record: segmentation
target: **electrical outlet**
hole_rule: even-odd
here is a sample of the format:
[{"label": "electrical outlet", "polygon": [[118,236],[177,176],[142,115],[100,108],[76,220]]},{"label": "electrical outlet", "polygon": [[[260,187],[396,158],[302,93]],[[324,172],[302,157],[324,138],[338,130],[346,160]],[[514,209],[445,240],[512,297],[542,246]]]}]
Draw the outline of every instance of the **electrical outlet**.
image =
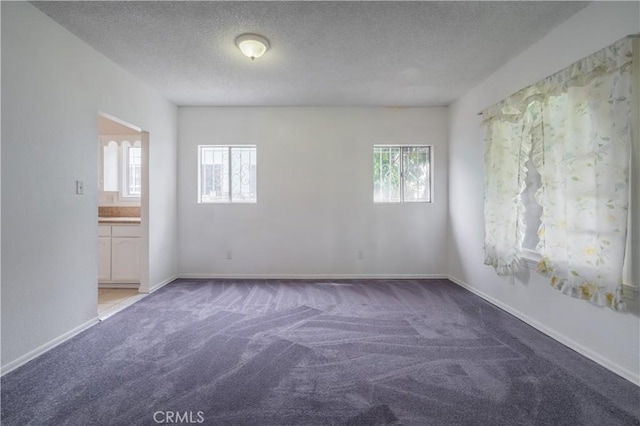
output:
[{"label": "electrical outlet", "polygon": [[226,259],[228,260],[232,260],[232,253],[231,251],[227,251],[226,255]]},{"label": "electrical outlet", "polygon": [[79,195],[83,195],[84,191],[84,186],[83,181],[77,180],[76,180],[76,194]]}]

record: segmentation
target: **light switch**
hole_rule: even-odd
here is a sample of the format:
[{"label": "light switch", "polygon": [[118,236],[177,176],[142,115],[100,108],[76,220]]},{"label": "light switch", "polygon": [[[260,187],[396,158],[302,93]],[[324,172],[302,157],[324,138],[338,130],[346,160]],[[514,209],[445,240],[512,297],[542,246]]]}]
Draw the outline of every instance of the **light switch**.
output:
[{"label": "light switch", "polygon": [[84,186],[83,181],[77,180],[76,180],[76,194],[79,195],[83,195],[84,191]]}]

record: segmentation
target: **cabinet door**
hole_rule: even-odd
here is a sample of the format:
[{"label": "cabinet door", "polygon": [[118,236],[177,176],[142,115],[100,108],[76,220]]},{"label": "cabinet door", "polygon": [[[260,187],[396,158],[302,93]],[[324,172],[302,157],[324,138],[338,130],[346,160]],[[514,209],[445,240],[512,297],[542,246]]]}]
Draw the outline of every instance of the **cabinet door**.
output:
[{"label": "cabinet door", "polygon": [[141,247],[140,238],[130,237],[113,237],[111,243],[111,281],[117,281],[135,283],[140,282],[140,265]]},{"label": "cabinet door", "polygon": [[111,280],[111,237],[98,237],[98,282],[108,281]]}]

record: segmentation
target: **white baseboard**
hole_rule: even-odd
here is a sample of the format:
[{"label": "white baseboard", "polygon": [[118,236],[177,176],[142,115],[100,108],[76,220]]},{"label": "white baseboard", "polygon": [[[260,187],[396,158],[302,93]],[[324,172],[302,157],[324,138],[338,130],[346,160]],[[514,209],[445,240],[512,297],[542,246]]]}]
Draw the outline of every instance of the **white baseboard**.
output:
[{"label": "white baseboard", "polygon": [[2,376],[12,371],[25,364],[73,337],[98,323],[99,321],[97,315],[96,317],[53,339],[37,348],[2,366],[0,376]]},{"label": "white baseboard", "polygon": [[[0,377],[16,369],[39,356],[78,334],[105,319],[114,313],[99,318],[98,316],[63,334],[55,338],[39,347],[0,367]],[[150,289],[149,294],[157,290],[175,280],[178,276],[173,276],[156,284]],[[124,284],[116,288],[126,288],[127,284]],[[137,298],[130,303],[136,302],[141,298]],[[113,284],[107,284],[107,286],[111,286]],[[135,288],[139,285],[136,285],[132,288]]]},{"label": "white baseboard", "polygon": [[627,369],[607,359],[578,343],[566,336],[544,325],[515,309],[505,304],[481,291],[454,277],[449,274],[448,279],[492,304],[518,318],[534,328],[597,363],[625,379],[639,386],[640,386],[640,377]]},{"label": "white baseboard", "polygon": [[140,283],[99,283],[97,288],[115,288],[120,289],[122,288],[127,289],[131,288],[132,289],[137,289],[140,287]]},{"label": "white baseboard", "polygon": [[168,278],[162,281],[155,284],[156,285],[151,286],[148,293],[152,293],[179,278],[178,277],[177,274],[173,276]]},{"label": "white baseboard", "polygon": [[[110,316],[116,312],[112,312],[107,315],[103,315],[101,318],[97,316],[94,318],[67,332],[55,338],[41,346],[0,367],[0,377],[16,369],[57,346]],[[140,284],[110,283],[109,284],[99,285],[99,288],[138,288]],[[155,285],[150,289],[149,294],[175,280],[178,276],[173,276]],[[142,296],[131,300],[128,304],[119,307],[123,308],[140,300]]]},{"label": "white baseboard", "polygon": [[[337,274],[322,274],[318,275],[308,274],[262,274],[258,275],[246,274],[182,274],[165,279],[151,287],[149,293],[154,292],[178,278],[195,279],[326,279],[448,279],[492,304],[507,312],[547,335],[627,380],[640,386],[640,378],[632,372],[588,349],[564,335],[553,330],[481,291],[450,275],[436,274],[401,274],[379,275]],[[95,317],[1,367],[0,377],[14,370],[98,323],[99,319]]]},{"label": "white baseboard", "polygon": [[179,274],[177,278],[188,279],[303,279],[393,279],[448,279],[447,274]]}]

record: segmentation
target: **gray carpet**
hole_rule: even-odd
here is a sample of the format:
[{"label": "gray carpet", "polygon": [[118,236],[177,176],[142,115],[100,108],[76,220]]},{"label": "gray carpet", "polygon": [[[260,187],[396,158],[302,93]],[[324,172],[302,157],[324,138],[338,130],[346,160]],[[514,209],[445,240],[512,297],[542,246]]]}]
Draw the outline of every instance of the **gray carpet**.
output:
[{"label": "gray carpet", "polygon": [[178,280],[2,378],[1,425],[152,425],[160,423],[231,425],[640,425],[640,389],[447,280],[354,280],[336,281]]}]

